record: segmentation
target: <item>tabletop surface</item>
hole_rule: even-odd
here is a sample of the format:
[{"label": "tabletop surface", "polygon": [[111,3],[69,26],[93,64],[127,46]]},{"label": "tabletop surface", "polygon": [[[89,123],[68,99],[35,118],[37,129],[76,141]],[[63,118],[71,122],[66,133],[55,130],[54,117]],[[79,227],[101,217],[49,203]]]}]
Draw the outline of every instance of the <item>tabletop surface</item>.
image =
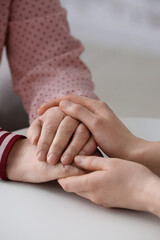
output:
[{"label": "tabletop surface", "polygon": [[[1,191],[0,198],[0,240],[20,240],[31,240],[72,239],[80,240],[81,239],[90,239],[95,240],[104,239],[113,240],[117,239],[130,240],[160,240],[160,222],[159,218],[150,214],[146,213],[127,210],[113,209],[107,209],[96,205],[87,200],[73,194],[64,192],[56,181],[43,184],[31,184],[11,182],[6,182],[0,181],[0,187]],[[126,118],[122,121],[138,136],[152,140],[158,140],[158,135],[160,135],[160,119],[140,119]],[[26,130],[21,130],[20,133],[24,134]]]}]

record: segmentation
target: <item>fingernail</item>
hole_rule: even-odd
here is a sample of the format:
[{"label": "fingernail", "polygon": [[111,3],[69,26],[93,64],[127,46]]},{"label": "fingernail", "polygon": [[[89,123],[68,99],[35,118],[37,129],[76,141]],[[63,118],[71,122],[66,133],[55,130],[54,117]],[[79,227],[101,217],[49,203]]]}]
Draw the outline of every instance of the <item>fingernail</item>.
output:
[{"label": "fingernail", "polygon": [[72,103],[71,102],[66,100],[62,100],[60,103],[60,106],[65,109],[70,106],[71,106]]},{"label": "fingernail", "polygon": [[55,155],[53,154],[49,154],[47,158],[47,162],[51,164],[55,164],[57,159]]},{"label": "fingernail", "polygon": [[76,163],[82,163],[82,157],[80,156],[76,156],[74,159]]},{"label": "fingernail", "polygon": [[69,164],[71,159],[72,158],[68,155],[64,155],[63,157],[62,155],[61,162],[64,164]]},{"label": "fingernail", "polygon": [[42,151],[38,153],[37,158],[39,161],[45,161],[45,153]]}]

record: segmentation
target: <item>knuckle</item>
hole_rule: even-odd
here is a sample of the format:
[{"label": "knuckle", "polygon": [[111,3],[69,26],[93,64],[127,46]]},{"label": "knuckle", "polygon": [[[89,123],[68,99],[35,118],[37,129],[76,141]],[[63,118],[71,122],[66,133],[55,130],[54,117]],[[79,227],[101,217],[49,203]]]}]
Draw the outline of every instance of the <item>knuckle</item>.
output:
[{"label": "knuckle", "polygon": [[78,154],[79,150],[79,148],[75,145],[70,144],[67,148],[65,152],[65,155],[69,156],[71,159],[77,154]]},{"label": "knuckle", "polygon": [[64,124],[59,127],[60,134],[63,134],[63,136],[69,136],[73,134],[74,130],[72,125],[70,124]]},{"label": "knuckle", "polygon": [[78,105],[78,103],[75,107],[74,105],[74,111],[77,115],[78,114],[84,110],[82,109],[84,109],[82,105]]},{"label": "knuckle", "polygon": [[69,136],[72,135],[78,125],[78,121],[74,119],[71,117],[67,116],[63,121],[63,122],[60,127],[59,132],[60,130],[61,134]]},{"label": "knuckle", "polygon": [[73,128],[73,125],[77,126],[79,123],[79,121],[69,116],[66,116],[65,119],[66,120],[68,125]]},{"label": "knuckle", "polygon": [[56,127],[54,123],[53,123],[48,122],[44,124],[43,127],[45,130],[54,131]]},{"label": "knuckle", "polygon": [[99,127],[100,125],[101,127],[102,121],[101,119],[98,115],[97,117],[93,119],[93,128],[95,129]]},{"label": "knuckle", "polygon": [[63,172],[65,175],[69,175],[71,172],[71,167],[67,165],[62,165]]},{"label": "knuckle", "polygon": [[[89,169],[92,168],[93,164],[93,160],[92,157],[88,157],[88,159],[87,164]],[[91,183],[91,185],[92,185],[92,184]]]},{"label": "knuckle", "polygon": [[68,136],[72,135],[73,131],[69,126],[62,126],[59,130],[60,134],[63,136]]},{"label": "knuckle", "polygon": [[52,148],[54,151],[54,152],[58,153],[62,151],[63,147],[63,146],[57,143],[54,143],[52,147]]},{"label": "knuckle", "polygon": [[67,115],[58,108],[60,107],[51,107],[53,108],[49,108],[41,117],[41,118],[43,121],[44,122],[49,120],[47,119],[53,120],[53,117],[55,122],[60,121]]},{"label": "knuckle", "polygon": [[80,135],[82,139],[87,141],[90,135],[90,134],[89,130],[85,127],[85,125],[81,123],[78,128],[77,131],[79,135]]},{"label": "knuckle", "polygon": [[37,148],[39,150],[45,149],[48,149],[49,145],[49,144],[46,140],[42,140],[41,142],[40,140],[40,144],[39,142]]}]

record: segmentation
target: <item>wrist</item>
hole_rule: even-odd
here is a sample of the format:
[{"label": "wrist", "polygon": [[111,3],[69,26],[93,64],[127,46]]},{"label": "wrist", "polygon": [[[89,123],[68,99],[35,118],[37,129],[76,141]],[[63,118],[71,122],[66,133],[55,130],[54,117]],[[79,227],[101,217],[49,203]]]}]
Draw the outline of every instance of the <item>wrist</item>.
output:
[{"label": "wrist", "polygon": [[6,165],[6,174],[9,180],[13,180],[14,182],[15,178],[17,165],[18,164],[17,161],[19,153],[20,150],[23,145],[26,141],[26,139],[25,138],[21,138],[17,140],[13,146],[8,156],[7,162]]},{"label": "wrist", "polygon": [[145,201],[146,211],[147,211],[153,214],[158,216],[159,218],[160,216],[160,178],[158,176],[154,175],[154,176],[150,181],[148,184],[148,185],[145,197]]},{"label": "wrist", "polygon": [[126,152],[127,161],[128,160],[138,162],[139,162],[139,160],[145,157],[148,147],[149,143],[150,142],[143,139],[137,137],[133,135],[132,134],[131,140],[128,141],[128,146]]},{"label": "wrist", "polygon": [[150,150],[151,142],[137,137],[135,136],[133,137],[128,149],[128,160],[136,162],[141,164],[146,165],[146,160],[149,159],[150,159],[150,152],[149,154]]},{"label": "wrist", "polygon": [[134,138],[130,145],[128,153],[128,158],[127,160],[133,161],[141,164],[147,167],[151,170],[158,175],[160,175],[160,160],[159,162],[160,156],[160,142],[156,141],[149,141],[136,137],[134,137]]}]

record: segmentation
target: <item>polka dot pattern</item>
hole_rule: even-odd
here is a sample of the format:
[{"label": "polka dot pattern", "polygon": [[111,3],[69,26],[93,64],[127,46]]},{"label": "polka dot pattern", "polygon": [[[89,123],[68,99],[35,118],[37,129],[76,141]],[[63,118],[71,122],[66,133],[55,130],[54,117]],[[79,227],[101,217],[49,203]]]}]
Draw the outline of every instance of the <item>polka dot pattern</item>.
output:
[{"label": "polka dot pattern", "polygon": [[[4,24],[0,33],[0,46],[2,47],[5,41],[7,48],[7,53],[12,74],[14,91],[21,97],[26,111],[29,113],[30,123],[37,117],[36,112],[41,104],[50,100],[50,99],[70,94],[81,95],[96,98],[95,94],[93,93],[94,87],[89,70],[79,58],[83,50],[83,46],[78,40],[71,36],[67,20],[66,11],[60,4],[59,0],[11,0],[1,0],[5,3],[3,6],[3,12],[5,12]],[[3,18],[0,14],[0,19]]]},{"label": "polka dot pattern", "polygon": [[0,57],[1,59],[2,49],[5,42],[7,30],[8,22],[10,11],[10,6],[11,0],[0,0]]}]

